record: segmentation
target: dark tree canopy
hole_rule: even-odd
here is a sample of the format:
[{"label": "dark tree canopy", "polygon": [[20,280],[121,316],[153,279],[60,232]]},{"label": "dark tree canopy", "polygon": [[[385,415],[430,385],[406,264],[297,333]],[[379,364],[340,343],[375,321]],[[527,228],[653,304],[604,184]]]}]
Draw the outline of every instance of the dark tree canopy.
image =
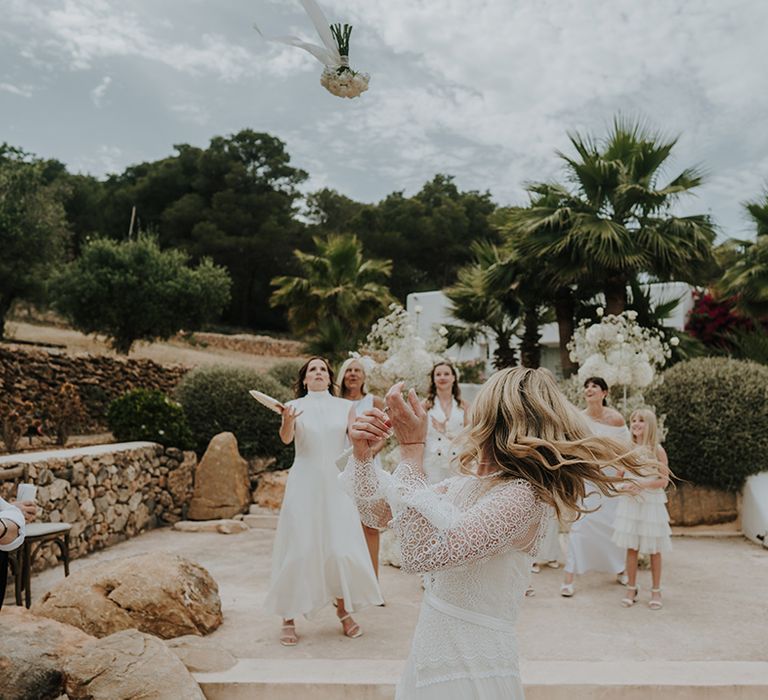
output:
[{"label": "dark tree canopy", "polygon": [[177,250],[161,250],[156,241],[149,236],[140,236],[137,240],[119,242],[101,238],[86,244],[79,258],[63,269],[51,282],[57,308],[80,330],[86,333],[101,333],[108,336],[116,350],[127,354],[136,340],[166,339],[182,329],[193,330],[216,318],[229,300],[230,278],[226,271],[205,257],[195,269],[188,266],[187,255]]}]

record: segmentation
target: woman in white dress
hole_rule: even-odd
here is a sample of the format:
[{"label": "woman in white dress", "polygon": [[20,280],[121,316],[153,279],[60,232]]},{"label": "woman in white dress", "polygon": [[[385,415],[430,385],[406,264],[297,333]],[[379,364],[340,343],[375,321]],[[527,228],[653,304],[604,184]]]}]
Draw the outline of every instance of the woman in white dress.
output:
[{"label": "woman in white dress", "polygon": [[[612,541],[613,529],[618,499],[604,497],[594,488],[590,488],[589,493],[583,503],[584,510],[590,510],[570,526],[564,579],[560,589],[562,597],[572,597],[574,593],[574,576],[595,571],[614,574],[618,583],[626,584],[625,567],[625,552]],[[602,377],[590,377],[584,381],[584,395],[587,406],[583,414],[590,430],[594,435],[610,437],[622,442],[627,452],[632,449],[630,433],[623,418],[619,412],[607,406],[608,386]],[[607,467],[608,474],[617,474],[615,467]]]},{"label": "woman in white dress", "polygon": [[[614,493],[622,478],[605,474],[600,468],[616,462],[633,474],[637,467],[631,456],[617,457],[623,446],[611,440],[589,436],[583,419],[560,392],[550,372],[517,367],[497,372],[487,381],[472,406],[466,446],[461,456],[462,474],[436,485],[428,485],[423,468],[428,416],[412,389],[404,402],[399,383],[386,396],[388,415],[375,409],[358,418],[349,427],[354,450],[341,479],[352,492],[363,519],[374,526],[389,522],[401,541],[403,570],[426,575],[425,593],[409,657],[396,694],[397,700],[521,700],[524,696],[519,673],[515,625],[530,573],[531,557],[542,538],[548,515],[561,508],[578,509],[588,481],[607,494]],[[402,462],[392,475],[376,468],[371,457],[373,448],[393,430],[399,442]]]},{"label": "woman in white dress", "polygon": [[446,360],[441,360],[433,366],[430,376],[430,386],[424,407],[429,417],[424,467],[428,483],[435,484],[459,473],[459,460],[460,446],[455,441],[467,423],[467,406],[461,397],[457,371],[453,364]]},{"label": "woman in white dress", "polygon": [[[340,397],[351,402],[355,416],[373,408],[383,410],[385,406],[383,399],[367,391],[366,384],[366,374],[364,366],[358,358],[350,357],[342,363],[338,373],[338,381],[337,390]],[[369,553],[375,574],[378,580],[378,573],[380,538],[380,532],[378,528],[369,527],[361,522]]]},{"label": "woman in white dress", "polygon": [[284,618],[280,643],[286,646],[296,646],[295,618],[301,615],[309,617],[331,602],[335,603],[344,635],[355,639],[362,634],[359,625],[349,616],[352,611],[368,605],[379,605],[382,600],[354,503],[339,485],[336,458],[344,449],[350,402],[333,396],[333,373],[325,358],[312,358],[300,369],[296,392],[299,399],[288,402],[283,412],[279,436],[285,444],[296,441],[296,455],[288,477],[274,544],[270,587],[265,603],[267,610]]}]

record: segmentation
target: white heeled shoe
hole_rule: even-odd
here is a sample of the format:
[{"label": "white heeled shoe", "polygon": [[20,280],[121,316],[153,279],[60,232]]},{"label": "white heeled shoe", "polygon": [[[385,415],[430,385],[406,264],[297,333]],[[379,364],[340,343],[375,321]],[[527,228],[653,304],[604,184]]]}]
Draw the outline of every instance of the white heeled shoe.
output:
[{"label": "white heeled shoe", "polygon": [[563,583],[560,587],[560,595],[563,597],[572,597],[574,594],[574,583]]},{"label": "white heeled shoe", "polygon": [[[649,609],[654,610],[659,610],[663,608],[663,602],[659,599],[653,599],[648,602]],[[659,588],[652,588],[651,591],[652,594],[657,593],[660,595],[662,590],[659,586]]]},{"label": "white heeled shoe", "polygon": [[627,584],[626,588],[631,591],[634,591],[632,597],[626,596],[621,600],[621,605],[626,608],[631,607],[636,603],[638,598],[639,588],[637,585],[633,586]]}]

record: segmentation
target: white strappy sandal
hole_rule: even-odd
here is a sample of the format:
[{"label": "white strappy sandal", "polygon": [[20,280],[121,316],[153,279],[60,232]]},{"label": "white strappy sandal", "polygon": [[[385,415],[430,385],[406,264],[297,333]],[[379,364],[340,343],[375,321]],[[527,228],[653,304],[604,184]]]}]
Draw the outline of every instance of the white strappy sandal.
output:
[{"label": "white strappy sandal", "polygon": [[[652,610],[659,610],[663,608],[663,603],[660,599],[656,600],[657,599],[653,599],[648,602],[648,607]],[[660,595],[662,590],[659,586],[659,588],[652,588],[651,591],[652,594],[657,593]]]},{"label": "white strappy sandal", "polygon": [[634,592],[632,597],[626,596],[621,600],[621,605],[626,608],[631,607],[636,603],[638,598],[639,588],[637,585],[633,586],[627,584],[625,588]]}]

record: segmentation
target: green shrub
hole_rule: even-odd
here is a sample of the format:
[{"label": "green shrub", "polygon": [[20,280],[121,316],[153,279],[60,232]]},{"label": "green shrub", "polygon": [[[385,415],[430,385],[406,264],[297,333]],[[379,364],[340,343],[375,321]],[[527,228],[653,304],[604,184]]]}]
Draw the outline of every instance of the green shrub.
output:
[{"label": "green shrub", "polygon": [[278,382],[278,383],[292,392],[294,384],[297,378],[300,367],[304,364],[305,360],[300,359],[282,361],[276,364],[269,369],[267,374]]},{"label": "green shrub", "polygon": [[121,441],[129,441],[146,440],[187,450],[193,446],[192,436],[182,408],[158,390],[151,390],[139,388],[128,392],[110,403],[107,414],[107,423],[114,436]]},{"label": "green shrub", "polygon": [[257,389],[282,401],[288,400],[293,397],[292,393],[273,378],[257,371],[243,368],[213,366],[198,368],[185,375],[177,390],[177,396],[183,407],[193,435],[196,448],[199,452],[204,451],[213,436],[224,431],[233,432],[237,439],[240,453],[245,457],[276,457],[278,467],[288,467],[292,461],[293,447],[283,445],[278,435],[280,417],[255,401],[247,392],[251,389]]},{"label": "green shrub", "polygon": [[768,469],[768,368],[752,362],[723,358],[698,358],[674,365],[663,374],[662,383],[647,393],[647,400],[656,407],[659,414],[665,414],[665,426],[668,432],[665,444],[669,457],[671,469],[680,477],[699,485],[735,491],[741,488],[747,476]]}]

